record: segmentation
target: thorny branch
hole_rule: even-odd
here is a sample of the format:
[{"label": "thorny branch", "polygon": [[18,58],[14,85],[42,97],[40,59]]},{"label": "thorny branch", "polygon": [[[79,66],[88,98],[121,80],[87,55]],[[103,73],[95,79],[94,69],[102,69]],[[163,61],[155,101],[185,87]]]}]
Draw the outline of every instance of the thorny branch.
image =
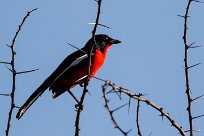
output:
[{"label": "thorny branch", "polygon": [[185,70],[185,75],[186,89],[186,93],[188,101],[188,105],[187,109],[188,113],[189,124],[190,130],[190,136],[193,136],[193,125],[192,108],[192,99],[190,87],[189,78],[189,68],[190,68],[188,64],[188,52],[189,46],[190,48],[192,44],[190,45],[188,45],[187,41],[187,37],[188,23],[189,11],[191,3],[194,0],[188,0],[188,4],[187,5],[185,14],[184,19],[184,33],[183,37],[184,45],[184,54],[185,52],[184,56]]},{"label": "thorny branch", "polygon": [[[106,89],[109,86],[118,91],[121,93],[125,94],[132,98],[133,99],[135,99],[141,102],[143,102],[149,105],[153,108],[157,110],[162,114],[160,115],[165,117],[171,122],[172,126],[174,126],[179,132],[182,136],[186,136],[186,135],[182,127],[178,124],[177,123],[165,110],[164,112],[164,109],[160,107],[151,101],[145,98],[140,97],[139,95],[135,95],[131,94],[131,92],[127,89],[120,87],[116,85],[110,81],[106,81],[104,85],[103,84],[102,89],[103,91],[105,87]],[[103,79],[102,81],[104,81]]]},{"label": "thorny branch", "polygon": [[127,136],[130,131],[126,132],[119,126],[113,115],[113,114],[115,110],[114,111],[110,109],[110,107],[108,103],[109,103],[109,101],[106,95],[107,94],[106,90],[107,86],[105,85],[103,85],[102,88],[103,96],[105,104],[106,105],[104,105],[108,112],[110,116],[115,128],[119,130],[124,136]]},{"label": "thorny branch", "polygon": [[92,33],[93,44],[92,45],[90,48],[89,52],[88,53],[89,62],[88,63],[88,68],[87,75],[88,75],[85,80],[84,85],[84,87],[82,95],[80,101],[77,106],[78,106],[76,118],[75,123],[75,136],[79,136],[80,127],[79,126],[80,122],[80,118],[81,112],[83,108],[83,104],[85,96],[88,91],[89,75],[90,75],[91,59],[91,54],[94,47],[96,43],[95,40],[95,36],[97,27],[99,23],[99,19],[101,11],[101,4],[102,0],[97,0],[99,1],[96,1],[98,5],[97,15],[96,18],[94,27]]},{"label": "thorny branch", "polygon": [[[142,135],[139,124],[139,118],[140,104],[140,100],[138,100],[137,107],[136,118],[136,122],[138,134],[138,136],[142,136]],[[137,95],[140,97],[142,94]]]},{"label": "thorny branch", "polygon": [[34,9],[30,11],[27,12],[26,17],[25,15],[20,25],[19,26],[17,31],[12,41],[11,45],[8,45],[8,46],[11,50],[11,62],[7,63],[3,62],[0,63],[9,64],[10,64],[11,68],[8,69],[11,71],[12,75],[12,89],[10,95],[9,95],[11,99],[10,109],[7,123],[7,127],[5,133],[6,131],[6,136],[9,136],[9,132],[11,124],[12,115],[13,111],[14,108],[18,106],[15,106],[15,92],[16,78],[16,74],[21,74],[17,72],[16,73],[15,66],[15,56],[16,52],[14,51],[14,47],[16,39],[18,35],[21,30],[22,27],[24,23],[28,17],[33,11],[38,10],[36,9],[38,8]]}]

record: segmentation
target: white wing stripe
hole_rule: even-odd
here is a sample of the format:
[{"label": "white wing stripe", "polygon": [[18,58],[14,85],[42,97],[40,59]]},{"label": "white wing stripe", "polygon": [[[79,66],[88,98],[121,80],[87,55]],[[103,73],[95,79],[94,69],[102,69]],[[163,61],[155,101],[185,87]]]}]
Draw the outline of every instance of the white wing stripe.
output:
[{"label": "white wing stripe", "polygon": [[84,76],[74,82],[77,82],[87,77],[87,75]]}]

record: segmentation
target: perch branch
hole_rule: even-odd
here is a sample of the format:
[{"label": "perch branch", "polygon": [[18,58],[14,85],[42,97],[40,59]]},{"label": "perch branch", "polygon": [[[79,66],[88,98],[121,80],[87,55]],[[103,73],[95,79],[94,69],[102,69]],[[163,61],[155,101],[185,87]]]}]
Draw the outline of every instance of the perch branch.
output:
[{"label": "perch branch", "polygon": [[83,108],[83,104],[85,96],[88,91],[89,75],[90,75],[91,59],[91,54],[93,49],[95,45],[95,35],[99,20],[101,7],[101,1],[103,0],[99,0],[97,1],[96,1],[98,5],[98,7],[96,19],[94,27],[92,33],[93,44],[90,48],[90,49],[88,53],[89,62],[88,63],[88,68],[87,75],[88,75],[85,80],[84,85],[84,87],[82,95],[79,104],[78,102],[78,106],[77,113],[75,123],[75,136],[79,136],[80,126],[79,128],[80,122],[80,118],[81,112]]},{"label": "perch branch", "polygon": [[164,112],[164,109],[160,107],[151,101],[145,98],[143,98],[138,95],[132,95],[130,91],[127,89],[120,87],[116,85],[110,81],[106,81],[102,88],[103,90],[104,88],[109,86],[122,93],[127,95],[133,99],[140,100],[138,101],[143,102],[149,105],[153,108],[157,110],[161,113],[161,115],[165,117],[171,122],[172,126],[174,126],[179,132],[182,136],[186,136],[186,135],[183,129],[182,128],[165,110]]}]

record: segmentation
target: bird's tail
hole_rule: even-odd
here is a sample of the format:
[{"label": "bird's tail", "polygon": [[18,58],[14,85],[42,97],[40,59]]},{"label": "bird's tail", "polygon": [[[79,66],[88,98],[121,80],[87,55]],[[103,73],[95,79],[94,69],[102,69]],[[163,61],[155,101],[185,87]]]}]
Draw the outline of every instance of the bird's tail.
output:
[{"label": "bird's tail", "polygon": [[40,87],[33,93],[21,107],[18,112],[16,116],[17,119],[20,119],[31,105],[40,97],[49,86],[50,85],[49,83],[49,79],[46,79]]}]

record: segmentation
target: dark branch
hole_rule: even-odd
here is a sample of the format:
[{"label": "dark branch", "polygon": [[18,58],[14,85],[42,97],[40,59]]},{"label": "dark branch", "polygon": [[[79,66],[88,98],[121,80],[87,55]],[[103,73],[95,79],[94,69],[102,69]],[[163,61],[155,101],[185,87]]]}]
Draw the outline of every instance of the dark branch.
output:
[{"label": "dark branch", "polygon": [[192,0],[188,0],[188,4],[187,5],[185,14],[184,19],[184,32],[183,36],[184,48],[184,55],[185,71],[185,76],[186,88],[186,92],[188,103],[187,111],[188,111],[189,128],[190,132],[190,136],[193,136],[193,126],[192,109],[192,98],[190,89],[189,74],[189,68],[191,68],[197,65],[199,65],[199,63],[195,65],[189,67],[188,64],[188,49],[189,47],[187,41],[187,37],[188,23],[189,11]]},{"label": "dark branch", "polygon": [[145,98],[142,98],[138,95],[132,95],[130,91],[130,90],[125,89],[121,87],[117,86],[113,83],[109,81],[106,81],[104,85],[102,86],[102,90],[104,90],[109,86],[121,92],[122,93],[127,95],[133,99],[140,100],[138,101],[144,102],[149,105],[153,108],[159,111],[161,114],[162,115],[165,117],[171,122],[172,126],[173,126],[179,131],[182,136],[186,136],[185,132],[184,131],[181,126],[177,124],[175,120],[162,108],[157,105],[151,101]]},{"label": "dark branch", "polygon": [[9,114],[8,116],[7,127],[5,133],[6,131],[6,136],[9,136],[9,132],[11,124],[12,114],[13,114],[13,110],[16,106],[15,105],[15,93],[16,81],[16,77],[15,62],[15,56],[16,52],[14,51],[14,47],[16,39],[18,36],[19,32],[20,32],[23,25],[26,20],[30,14],[31,13],[36,10],[38,10],[36,9],[38,8],[34,9],[30,11],[28,11],[28,13],[24,17],[20,25],[19,26],[17,31],[12,41],[11,45],[7,45],[11,50],[11,61],[10,66],[11,64],[11,69],[6,66],[12,73],[12,88],[10,96],[11,97],[11,101]]},{"label": "dark branch", "polygon": [[140,105],[140,101],[138,99],[137,107],[136,118],[136,122],[138,134],[138,136],[142,136],[142,135],[139,124],[139,119]]},{"label": "dark branch", "polygon": [[77,109],[77,113],[75,123],[75,136],[79,136],[79,132],[80,130],[79,126],[80,120],[81,111],[83,110],[83,104],[85,96],[88,90],[85,90],[84,88],[80,101],[77,106],[78,108]]},{"label": "dark branch", "polygon": [[109,103],[109,101],[107,97],[106,96],[107,92],[106,94],[106,90],[107,86],[104,84],[102,87],[103,96],[105,105],[105,107],[107,110],[110,116],[111,120],[113,123],[114,127],[120,131],[124,136],[127,136],[129,132],[130,131],[126,132],[118,125],[118,124],[113,115],[113,111],[115,110],[111,111],[111,110],[108,103]]},{"label": "dark branch", "polygon": [[[85,96],[88,91],[88,85],[90,76],[87,76],[85,80],[84,85],[83,93],[81,97],[80,101],[78,105],[78,107],[75,123],[75,136],[79,136],[80,127],[79,126],[80,122],[80,118],[81,112],[83,108],[83,104]],[[89,63],[88,61],[88,66],[87,75],[90,75],[91,59],[91,54],[94,47],[96,43],[95,40],[95,35],[99,20],[101,7],[101,1],[103,0],[98,0],[97,3],[98,3],[98,7],[96,19],[95,23],[97,23],[94,26],[92,33],[93,44],[90,48],[88,53]]]},{"label": "dark branch", "polygon": [[10,47],[14,46],[16,39],[19,33],[20,32],[23,25],[28,16],[30,16],[30,14],[34,11],[38,9],[36,8],[32,10],[27,12],[27,14],[23,19],[20,25],[19,26],[19,27],[12,41],[12,45],[11,43]]}]

